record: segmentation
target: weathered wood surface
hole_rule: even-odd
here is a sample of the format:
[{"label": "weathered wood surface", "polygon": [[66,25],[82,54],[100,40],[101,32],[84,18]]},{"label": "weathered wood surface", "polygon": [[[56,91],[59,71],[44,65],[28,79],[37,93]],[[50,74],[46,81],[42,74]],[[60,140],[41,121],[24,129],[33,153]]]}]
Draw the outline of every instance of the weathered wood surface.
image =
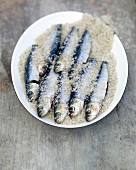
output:
[{"label": "weathered wood surface", "polygon": [[[94,0],[74,0],[39,0],[0,0],[0,72],[0,170],[83,170],[136,170],[136,6],[133,0],[100,0],[102,1]],[[118,31],[118,34],[122,41],[127,51],[129,66],[129,74],[127,87],[121,101],[111,114],[99,122],[87,127],[76,129],[64,129],[52,127],[41,122],[28,113],[19,101],[14,91],[11,80],[10,65],[13,50],[18,39],[27,27],[39,18],[51,13],[66,10],[72,10],[91,13],[99,16],[108,14],[111,16]]]}]

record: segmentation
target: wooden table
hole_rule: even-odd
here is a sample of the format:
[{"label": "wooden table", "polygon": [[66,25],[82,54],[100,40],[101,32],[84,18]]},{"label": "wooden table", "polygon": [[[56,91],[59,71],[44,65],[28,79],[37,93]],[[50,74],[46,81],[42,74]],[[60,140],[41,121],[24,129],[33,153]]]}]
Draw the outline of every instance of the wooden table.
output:
[{"label": "wooden table", "polygon": [[[0,52],[1,56],[0,65],[0,170],[135,170],[136,168],[136,5],[134,0],[75,0],[6,0],[0,0]],[[60,11],[65,11],[67,10],[72,10],[90,13],[92,13],[98,16],[109,14],[112,17],[114,26],[117,28],[119,36],[126,49],[129,65],[129,74],[127,87],[121,101],[115,109],[106,117],[97,123],[87,127],[75,129],[65,129],[53,127],[37,120],[32,115],[28,113],[19,101],[12,86],[10,67],[12,54],[16,43],[23,32],[34,22],[38,19],[48,14]]]}]

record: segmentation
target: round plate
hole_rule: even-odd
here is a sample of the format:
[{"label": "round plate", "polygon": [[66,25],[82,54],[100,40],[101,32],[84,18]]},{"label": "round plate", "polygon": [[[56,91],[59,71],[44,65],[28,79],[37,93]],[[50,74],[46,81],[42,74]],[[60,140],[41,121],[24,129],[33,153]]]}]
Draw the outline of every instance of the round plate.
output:
[{"label": "round plate", "polygon": [[66,12],[61,12],[52,14],[44,17],[40,19],[30,26],[23,34],[19,40],[14,50],[12,58],[11,67],[12,79],[15,91],[20,101],[27,110],[35,117],[41,121],[54,126],[66,128],[74,128],[86,126],[94,123],[98,121],[107,115],[113,110],[120,100],[123,94],[127,82],[128,72],[128,64],[126,54],[122,44],[119,39],[115,34],[114,39],[114,41],[112,51],[114,54],[116,58],[117,62],[117,70],[118,82],[117,87],[114,98],[110,106],[106,112],[104,112],[92,121],[88,123],[89,122],[80,123],[82,124],[72,125],[67,125],[57,124],[53,121],[45,117],[40,119],[37,115],[36,111],[32,108],[30,106],[25,96],[23,87],[20,81],[20,78],[18,70],[19,57],[23,51],[34,43],[34,39],[48,28],[52,26],[53,24],[57,24],[62,23],[60,24],[71,23],[80,20],[83,14],[84,13],[68,11]]}]

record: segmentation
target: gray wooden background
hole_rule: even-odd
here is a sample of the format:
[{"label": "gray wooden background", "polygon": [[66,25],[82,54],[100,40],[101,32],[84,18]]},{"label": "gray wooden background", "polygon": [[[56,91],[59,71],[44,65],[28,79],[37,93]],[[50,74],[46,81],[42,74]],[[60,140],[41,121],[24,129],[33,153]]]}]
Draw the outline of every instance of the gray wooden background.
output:
[{"label": "gray wooden background", "polygon": [[[0,170],[135,170],[136,168],[136,5],[134,0],[54,0],[0,0]],[[97,123],[87,127],[75,129],[63,129],[50,126],[39,121],[27,112],[18,99],[14,91],[11,79],[10,67],[12,54],[16,43],[23,32],[34,22],[41,17],[59,11],[65,11],[68,10],[72,10],[90,13],[100,16],[108,14],[112,17],[114,25],[118,31],[118,35],[125,47],[128,56],[129,68],[129,74],[127,87],[121,101],[115,109],[105,118]]]}]

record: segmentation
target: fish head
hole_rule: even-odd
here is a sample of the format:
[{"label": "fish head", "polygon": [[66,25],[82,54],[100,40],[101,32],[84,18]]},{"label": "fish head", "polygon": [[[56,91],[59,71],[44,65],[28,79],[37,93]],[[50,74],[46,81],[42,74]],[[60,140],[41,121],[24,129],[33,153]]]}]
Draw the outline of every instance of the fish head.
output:
[{"label": "fish head", "polygon": [[29,87],[27,91],[28,92],[26,92],[30,102],[36,101],[34,100],[36,99],[38,94],[39,86],[37,83],[29,83],[28,87],[29,85]]},{"label": "fish head", "polygon": [[74,76],[75,71],[75,67],[74,64],[72,64],[70,70],[69,68],[68,76],[69,74],[69,79],[72,79]]},{"label": "fish head", "polygon": [[44,72],[46,68],[46,65],[39,65],[38,69],[39,71],[39,75],[42,76],[43,76]]},{"label": "fish head", "polygon": [[98,114],[101,108],[101,107],[100,103],[91,102],[87,104],[86,107],[86,120],[89,122],[95,118],[96,118],[96,117]]},{"label": "fish head", "polygon": [[68,108],[66,104],[61,103],[58,107],[55,108],[54,113],[54,118],[55,122],[59,124],[63,122],[68,112]]},{"label": "fish head", "polygon": [[54,67],[55,72],[59,72],[63,70],[65,65],[65,63],[62,58],[63,57],[61,57],[57,59],[55,65],[55,69]]},{"label": "fish head", "polygon": [[48,109],[46,109],[46,108],[42,106],[38,106],[37,108],[37,112],[39,117],[43,117],[48,113]]},{"label": "fish head", "polygon": [[43,65],[44,64],[40,64],[38,68],[39,74],[42,78],[45,74],[49,73],[49,72],[52,67],[52,60],[48,58],[48,59],[45,60],[45,64]]},{"label": "fish head", "polygon": [[70,117],[73,118],[77,116],[82,110],[83,108],[83,102],[84,104],[83,100],[79,99],[80,98],[75,98],[75,100],[74,98],[70,104],[69,110],[70,114]]},{"label": "fish head", "polygon": [[42,97],[37,103],[37,112],[39,117],[44,117],[49,111],[51,107],[51,102],[50,98],[44,97],[46,98]]}]

